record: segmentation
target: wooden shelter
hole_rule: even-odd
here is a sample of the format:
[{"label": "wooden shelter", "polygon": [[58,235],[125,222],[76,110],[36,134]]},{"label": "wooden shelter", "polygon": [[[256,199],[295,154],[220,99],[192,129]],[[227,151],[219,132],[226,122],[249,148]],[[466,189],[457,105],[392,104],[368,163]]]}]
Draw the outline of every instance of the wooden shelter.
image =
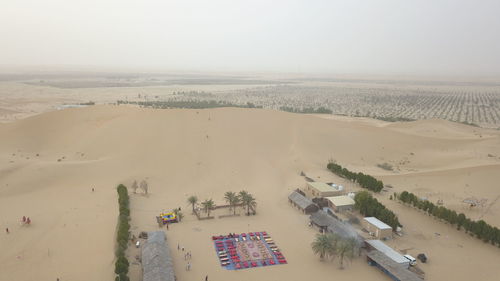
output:
[{"label": "wooden shelter", "polygon": [[358,245],[362,245],[363,240],[353,227],[348,223],[341,222],[341,221],[329,215],[325,211],[321,210],[317,212],[310,215],[310,220],[311,224],[318,227],[320,231],[324,233],[328,232],[336,234],[342,237],[347,239],[352,238],[357,241]]},{"label": "wooden shelter", "polygon": [[310,214],[318,211],[319,207],[309,199],[302,195],[296,191],[295,191],[290,194],[288,198],[290,203],[306,214]]},{"label": "wooden shelter", "polygon": [[142,249],[142,259],[143,277],[143,281],[175,281],[174,269],[171,254],[167,246],[165,233],[162,231],[148,232],[148,238]]}]

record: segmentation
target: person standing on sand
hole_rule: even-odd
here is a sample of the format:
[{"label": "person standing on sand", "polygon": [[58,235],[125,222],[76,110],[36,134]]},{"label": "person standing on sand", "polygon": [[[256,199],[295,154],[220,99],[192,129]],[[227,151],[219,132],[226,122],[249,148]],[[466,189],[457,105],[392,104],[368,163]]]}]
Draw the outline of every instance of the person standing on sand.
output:
[{"label": "person standing on sand", "polygon": [[9,228],[7,226],[6,231],[6,233],[9,234]]},{"label": "person standing on sand", "polygon": [[205,280],[206,281],[208,281],[208,275],[206,275]]}]

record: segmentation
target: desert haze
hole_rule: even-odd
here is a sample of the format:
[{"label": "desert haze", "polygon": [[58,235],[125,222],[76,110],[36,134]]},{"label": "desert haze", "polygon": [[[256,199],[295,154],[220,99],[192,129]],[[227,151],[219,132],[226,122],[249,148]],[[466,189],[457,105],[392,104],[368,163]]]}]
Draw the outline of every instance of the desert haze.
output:
[{"label": "desert haze", "polygon": [[[322,261],[310,249],[317,230],[308,227],[308,217],[290,206],[286,200],[290,192],[305,185],[301,172],[318,181],[343,183],[349,191],[360,191],[358,186],[329,172],[325,165],[332,159],[352,170],[365,172],[381,179],[393,188],[374,196],[398,215],[405,233],[386,242],[395,249],[413,254],[425,252],[430,262],[420,265],[428,280],[498,280],[499,249],[412,208],[388,199],[390,194],[407,190],[433,201],[441,199],[445,205],[474,219],[482,219],[500,228],[500,212],[498,184],[500,180],[500,132],[439,120],[431,120],[397,123],[350,117],[327,118],[323,115],[304,115],[261,109],[153,109],[122,105],[102,105],[54,111],[0,125],[0,224],[11,232],[0,236],[0,280],[113,280],[116,221],[118,214],[116,187],[120,183],[130,186],[135,179],[148,179],[149,195],[130,193],[131,232],[137,236],[139,232],[159,229],[155,217],[161,211],[181,207],[186,215],[182,221],[165,229],[177,280],[203,280],[207,274],[212,280],[302,280],[309,278],[345,280],[389,280],[388,276],[366,264],[365,258],[354,258],[342,271],[336,262]],[[248,231],[266,231],[274,237],[289,262],[285,265],[237,271],[226,270],[219,265],[211,241],[211,235]],[[192,215],[186,201],[189,195],[212,199],[223,205],[224,192],[245,189],[258,199],[257,215],[201,220]],[[142,280],[141,267],[134,256],[139,253],[130,252],[130,280]],[[472,196],[488,199],[487,206],[471,210],[462,200]],[[176,249],[178,244],[192,252],[192,269],[186,272],[183,254]],[[389,163],[397,168],[390,172],[376,166],[381,163]],[[21,225],[20,218],[26,215],[32,219],[31,226]]]},{"label": "desert haze", "polygon": [[500,281],[500,0],[408,1],[203,0],[176,1],[140,0],[25,0],[1,2],[0,16],[0,281],[293,281],[316,280],[355,281]]}]

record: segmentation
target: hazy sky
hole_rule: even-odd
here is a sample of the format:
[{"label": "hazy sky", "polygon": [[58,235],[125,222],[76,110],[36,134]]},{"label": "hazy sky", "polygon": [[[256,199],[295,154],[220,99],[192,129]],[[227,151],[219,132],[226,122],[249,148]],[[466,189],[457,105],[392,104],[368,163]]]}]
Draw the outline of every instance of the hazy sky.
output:
[{"label": "hazy sky", "polygon": [[422,0],[383,1],[379,0],[356,1],[310,0],[295,1],[261,0],[237,1],[206,0],[200,1],[178,0],[0,0],[0,65],[61,65],[163,69],[168,70],[233,71],[268,71],[314,73],[433,74],[466,75],[500,75],[500,1]]}]

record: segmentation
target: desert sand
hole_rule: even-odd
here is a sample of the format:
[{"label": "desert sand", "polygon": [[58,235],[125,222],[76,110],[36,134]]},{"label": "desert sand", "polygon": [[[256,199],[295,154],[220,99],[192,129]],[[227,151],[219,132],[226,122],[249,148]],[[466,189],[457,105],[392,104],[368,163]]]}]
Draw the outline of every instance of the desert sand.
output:
[{"label": "desert sand", "polygon": [[[370,122],[353,118],[325,118],[258,109],[158,110],[123,106],[102,105],[49,112],[0,125],[0,281],[55,280],[112,280],[114,276],[114,237],[118,213],[116,187],[120,183],[130,186],[133,180],[148,179],[150,195],[131,194],[132,232],[158,230],[155,217],[161,211],[181,207],[187,217],[166,231],[178,281],[201,280],[208,274],[210,280],[302,280],[311,279],[346,280],[391,280],[359,257],[340,271],[337,262],[321,262],[309,247],[317,232],[307,226],[308,218],[289,205],[286,198],[291,191],[305,184],[301,171],[319,181],[344,183],[348,190],[360,190],[325,170],[327,162],[332,158],[351,170],[366,172],[380,178],[394,187],[376,197],[399,215],[406,234],[387,243],[413,255],[424,251],[429,257],[429,263],[422,265],[427,280],[499,280],[500,250],[413,209],[389,200],[389,193],[408,190],[432,200],[443,199],[445,206],[464,212],[473,218],[482,218],[500,228],[500,189],[500,131],[477,128],[439,120],[431,120],[400,123]],[[271,234],[289,262],[285,265],[229,272],[219,266],[210,237],[217,234],[265,230]],[[224,191],[248,190],[258,199],[257,215],[199,221],[191,215],[186,200],[189,195],[197,195],[201,200],[209,198],[222,205]],[[472,210],[460,202],[464,197],[488,198],[487,206]],[[192,271],[186,272],[183,254],[177,250],[178,243],[192,252]],[[131,264],[131,280],[140,280],[140,265]],[[24,214],[34,221],[31,226],[21,226],[19,222]],[[380,169],[376,165],[386,162],[396,167],[392,172]]]}]

